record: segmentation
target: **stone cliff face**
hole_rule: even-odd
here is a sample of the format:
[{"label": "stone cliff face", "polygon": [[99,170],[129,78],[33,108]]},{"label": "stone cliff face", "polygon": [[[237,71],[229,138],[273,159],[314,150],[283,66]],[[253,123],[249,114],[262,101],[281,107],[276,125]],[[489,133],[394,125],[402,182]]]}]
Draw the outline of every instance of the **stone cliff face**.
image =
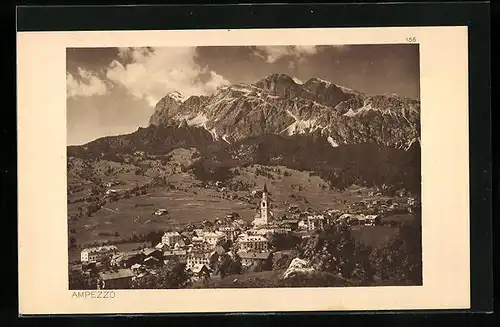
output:
[{"label": "stone cliff face", "polygon": [[344,144],[355,144],[369,142],[397,148],[407,148],[420,138],[420,102],[395,95],[368,95],[316,78],[311,79],[303,84],[298,84],[290,77],[284,74],[273,74],[253,84],[240,84],[221,87],[210,96],[192,96],[183,102],[178,93],[167,94],[156,106],[155,111],[150,120],[150,125],[195,126],[208,130],[214,139],[232,143],[249,137],[267,134],[293,135],[298,134],[320,134],[334,147]]}]

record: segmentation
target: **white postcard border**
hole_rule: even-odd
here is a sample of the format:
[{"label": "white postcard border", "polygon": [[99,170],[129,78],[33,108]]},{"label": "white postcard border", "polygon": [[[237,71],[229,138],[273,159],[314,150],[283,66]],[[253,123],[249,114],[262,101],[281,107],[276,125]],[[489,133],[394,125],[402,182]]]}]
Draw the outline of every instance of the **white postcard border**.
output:
[{"label": "white postcard border", "polygon": [[[261,312],[284,311],[432,309],[466,309],[470,307],[468,113],[468,66],[467,27],[396,27],[390,28],[272,29],[156,31],[44,32],[23,32],[17,34],[18,78],[18,198],[19,314],[159,313],[192,312]],[[67,262],[66,145],[66,47],[75,47],[254,45],[305,45],[406,43],[414,37],[420,46],[421,105],[422,143],[423,286],[391,287],[263,289],[141,290],[114,291],[113,298],[75,298],[68,288]]]}]

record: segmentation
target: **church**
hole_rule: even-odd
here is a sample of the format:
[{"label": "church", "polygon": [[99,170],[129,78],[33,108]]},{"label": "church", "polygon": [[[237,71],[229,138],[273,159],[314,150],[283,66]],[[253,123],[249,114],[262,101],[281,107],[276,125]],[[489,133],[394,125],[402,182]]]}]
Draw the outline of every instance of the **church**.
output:
[{"label": "church", "polygon": [[260,209],[252,223],[255,226],[265,226],[269,224],[270,224],[272,218],[272,214],[269,209],[268,196],[268,192],[267,187],[265,184],[264,187],[262,191],[262,197],[260,203]]}]

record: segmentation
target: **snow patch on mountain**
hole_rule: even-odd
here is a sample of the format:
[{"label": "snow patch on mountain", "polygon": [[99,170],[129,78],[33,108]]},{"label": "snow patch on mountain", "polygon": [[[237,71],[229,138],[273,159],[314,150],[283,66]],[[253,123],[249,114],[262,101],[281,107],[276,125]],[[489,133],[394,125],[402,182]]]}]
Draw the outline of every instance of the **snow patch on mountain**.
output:
[{"label": "snow patch on mountain", "polygon": [[228,135],[226,134],[225,134],[220,138],[223,140],[227,143],[230,144],[230,141],[227,140]]},{"label": "snow patch on mountain", "polygon": [[206,128],[206,125],[205,128],[211,135],[214,140],[218,140],[219,138],[215,128],[209,129]]},{"label": "snow patch on mountain", "polygon": [[198,115],[188,120],[187,121],[187,122],[189,126],[204,127],[208,121],[208,117],[204,114],[203,113],[199,113]]},{"label": "snow patch on mountain", "polygon": [[344,116],[351,117],[352,117],[356,116],[356,112],[353,112],[355,111],[351,108],[349,108],[349,109],[345,114],[344,112]]},{"label": "snow patch on mountain", "polygon": [[332,147],[337,147],[339,146],[331,136],[328,136],[327,139],[328,143],[330,143]]},{"label": "snow patch on mountain", "polygon": [[285,131],[287,135],[302,134],[306,133],[311,132],[320,128],[322,128],[322,126],[316,125],[316,121],[315,119],[311,119],[305,120],[301,119],[295,115],[289,110],[286,110],[287,114],[292,117],[295,121],[279,133],[285,133]]},{"label": "snow patch on mountain", "polygon": [[420,137],[416,138],[415,138],[411,140],[409,144],[405,147],[405,151],[408,151],[414,143],[418,142],[419,144],[420,142]]},{"label": "snow patch on mountain", "polygon": [[185,101],[187,98],[182,96],[180,92],[176,91],[175,91],[168,94],[166,95],[170,98],[176,101],[181,103]]}]

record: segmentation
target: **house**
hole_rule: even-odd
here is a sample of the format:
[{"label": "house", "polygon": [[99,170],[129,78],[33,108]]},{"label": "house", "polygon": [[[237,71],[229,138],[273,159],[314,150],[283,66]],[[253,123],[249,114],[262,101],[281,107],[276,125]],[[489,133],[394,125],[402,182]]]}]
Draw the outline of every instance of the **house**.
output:
[{"label": "house", "polygon": [[288,208],[288,212],[294,214],[299,213],[300,211],[300,207],[297,205],[290,205]]},{"label": "house", "polygon": [[159,209],[155,211],[154,214],[155,215],[160,216],[168,214],[168,210],[166,209]]},{"label": "house", "polygon": [[241,252],[237,254],[240,256],[242,265],[247,267],[253,265],[254,263],[261,262],[265,262],[271,259],[271,253],[269,252]]},{"label": "house", "polygon": [[196,251],[189,253],[187,256],[186,268],[189,269],[193,267],[194,265],[199,264],[207,264],[209,267],[214,257],[214,252],[207,252],[203,251],[201,252]]},{"label": "house", "polygon": [[129,268],[133,271],[131,272],[137,273],[141,271],[142,269],[143,271],[143,266],[141,264],[137,263],[135,264],[134,264]]},{"label": "house", "polygon": [[295,231],[298,227],[299,220],[290,219],[286,219],[281,221],[280,220],[279,226],[285,228],[290,229],[290,231]]},{"label": "house", "polygon": [[177,232],[165,232],[163,236],[162,237],[162,243],[163,243],[169,246],[172,246],[181,239],[181,235]]},{"label": "house", "polygon": [[233,241],[237,238],[238,232],[237,228],[236,228],[232,226],[222,226],[224,227],[220,227],[219,230],[220,232],[224,233],[226,239]]},{"label": "house", "polygon": [[274,227],[270,229],[271,233],[276,234],[286,235],[287,234],[290,232],[291,232],[291,228],[287,226],[280,226],[278,227]]},{"label": "house", "polygon": [[262,228],[254,228],[247,231],[249,235],[256,235],[265,236],[272,233],[273,232],[272,229]]},{"label": "house", "polygon": [[365,226],[372,226],[381,225],[381,219],[379,215],[366,215],[365,218]]},{"label": "house", "polygon": [[210,232],[204,233],[203,238],[204,241],[214,247],[220,241],[224,240],[226,236],[223,232],[217,231],[215,232]]},{"label": "house", "polygon": [[185,241],[182,238],[174,244],[174,249],[181,249],[185,247],[186,245]]},{"label": "house", "polygon": [[108,195],[117,194],[118,192],[119,191],[112,189],[110,189],[106,191],[105,194]]},{"label": "house", "polygon": [[185,250],[172,250],[168,251],[164,251],[163,256],[164,260],[175,260],[179,262],[180,263],[187,263],[187,251]]},{"label": "house", "polygon": [[212,270],[211,270],[207,264],[196,264],[190,268],[193,274],[193,279],[196,280],[202,279],[205,278],[209,278]]},{"label": "house", "polygon": [[300,229],[303,230],[308,228],[308,225],[306,220],[302,219],[303,220],[299,220],[297,225],[299,230]]},{"label": "house", "polygon": [[110,257],[117,253],[118,251],[116,246],[101,246],[99,247],[95,247],[83,249],[81,252],[81,262],[85,264],[91,263],[95,263],[102,260],[102,259],[106,257]]},{"label": "house", "polygon": [[210,244],[204,241],[204,239],[200,237],[193,237],[191,244],[188,247],[188,251],[195,250],[208,250],[214,247]]},{"label": "house", "polygon": [[240,245],[240,250],[242,251],[263,252],[268,250],[268,239],[260,235],[249,235],[239,239],[238,242]]},{"label": "house", "polygon": [[162,261],[156,257],[152,256],[148,256],[144,261],[144,265],[149,267],[156,266],[160,265],[160,264]]},{"label": "house", "polygon": [[98,275],[98,289],[126,289],[131,288],[132,282],[132,278],[135,276],[131,269],[118,269],[112,271],[100,272]]},{"label": "house", "polygon": [[204,230],[202,229],[194,229],[194,231],[193,231],[196,236],[199,237],[203,237],[204,233]]},{"label": "house", "polygon": [[144,262],[145,256],[143,252],[139,250],[135,251],[132,251],[120,253],[115,254],[111,259],[111,263],[110,261],[111,266],[116,267],[120,267],[125,268],[130,267],[135,264]]},{"label": "house", "polygon": [[327,209],[326,212],[327,215],[337,215],[341,213],[341,211],[337,209]]},{"label": "house", "polygon": [[164,251],[170,247],[166,244],[162,242],[158,243],[155,247],[157,249],[161,251]]},{"label": "house", "polygon": [[324,228],[325,222],[325,216],[323,215],[309,215],[307,218],[307,229],[310,230],[320,229]]},{"label": "house", "polygon": [[349,223],[349,221],[353,215],[345,213],[341,215],[335,219],[335,224],[342,225],[348,225]]},{"label": "house", "polygon": [[237,219],[241,216],[239,214],[235,212],[231,212],[231,213],[226,214],[226,219],[235,220],[233,219]]},{"label": "house", "polygon": [[142,250],[146,258],[149,257],[154,257],[158,259],[163,259],[163,253],[161,250],[154,248],[147,248]]}]

